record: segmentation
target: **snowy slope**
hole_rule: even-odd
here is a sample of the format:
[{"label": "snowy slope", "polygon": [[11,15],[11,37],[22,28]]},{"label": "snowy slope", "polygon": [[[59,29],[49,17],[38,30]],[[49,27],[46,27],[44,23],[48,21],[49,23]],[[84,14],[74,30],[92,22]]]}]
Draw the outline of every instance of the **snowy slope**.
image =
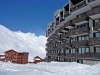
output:
[{"label": "snowy slope", "polygon": [[44,58],[46,53],[45,50],[46,45],[45,47],[46,41],[47,38],[44,36],[43,35],[37,36],[33,33],[24,33],[19,31],[17,32],[12,31],[2,25],[0,25],[0,54],[1,54],[5,53],[3,52],[10,49],[15,49],[16,51],[23,52],[29,52],[30,53],[29,56],[29,60],[31,60],[32,62],[33,57],[38,55],[43,58]]},{"label": "snowy slope", "polygon": [[79,64],[74,62],[66,63],[68,62],[59,62],[61,63],[57,62],[45,63],[41,63],[36,65],[34,64],[20,65],[8,63],[0,62],[0,75],[100,75],[100,64],[92,65],[93,66],[83,64]]}]

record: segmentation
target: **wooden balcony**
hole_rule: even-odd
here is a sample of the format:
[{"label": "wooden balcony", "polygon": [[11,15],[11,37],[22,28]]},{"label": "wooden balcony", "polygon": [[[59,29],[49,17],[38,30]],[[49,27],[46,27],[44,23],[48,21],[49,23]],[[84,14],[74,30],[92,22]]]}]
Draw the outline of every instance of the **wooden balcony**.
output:
[{"label": "wooden balcony", "polygon": [[71,32],[71,35],[76,35],[85,33],[89,33],[89,28],[88,27],[84,27],[84,28],[77,29],[73,29]]},{"label": "wooden balcony", "polygon": [[100,45],[100,37],[96,37],[98,38],[91,38],[89,41],[89,45]]},{"label": "wooden balcony", "polygon": [[72,47],[79,47],[84,46],[88,46],[88,40],[84,40],[80,41],[75,41],[71,43]]},{"label": "wooden balcony", "polygon": [[73,12],[87,5],[85,0],[82,1],[77,4],[72,6],[74,7],[71,8],[71,12]]}]

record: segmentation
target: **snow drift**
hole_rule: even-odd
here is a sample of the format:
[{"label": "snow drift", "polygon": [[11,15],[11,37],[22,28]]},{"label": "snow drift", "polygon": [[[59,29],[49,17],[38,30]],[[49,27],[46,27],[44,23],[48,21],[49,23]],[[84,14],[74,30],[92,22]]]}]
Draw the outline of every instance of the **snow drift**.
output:
[{"label": "snow drift", "polygon": [[0,25],[0,54],[3,54],[5,50],[6,51],[10,49],[15,49],[16,51],[23,52],[29,52],[29,60],[33,61],[32,60],[34,56],[39,56],[43,58],[46,56],[46,50],[45,52],[46,45],[45,47],[46,41],[47,38],[44,36],[43,35],[37,36],[33,33],[28,32],[30,33],[24,33],[20,31],[16,32],[12,31],[11,30],[7,28],[2,25]]},{"label": "snow drift", "polygon": [[100,75],[100,64],[96,64],[91,66],[90,65],[80,64],[73,62],[67,63],[69,62],[58,62],[44,63],[36,64],[38,65],[33,64],[21,65],[8,63],[0,62],[0,75]]}]

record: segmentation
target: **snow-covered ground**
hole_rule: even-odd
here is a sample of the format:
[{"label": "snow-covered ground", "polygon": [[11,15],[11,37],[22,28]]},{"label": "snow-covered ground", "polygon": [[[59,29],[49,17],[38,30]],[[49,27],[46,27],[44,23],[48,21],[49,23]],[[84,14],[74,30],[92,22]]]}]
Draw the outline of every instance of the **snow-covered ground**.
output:
[{"label": "snow-covered ground", "polygon": [[100,75],[100,64],[92,65],[93,66],[83,64],[79,64],[74,62],[69,63],[67,62],[57,62],[45,63],[47,62],[43,63],[45,62],[37,64],[33,64],[21,65],[8,63],[0,62],[0,75]]},{"label": "snow-covered ground", "polygon": [[19,52],[29,52],[29,61],[33,61],[33,57],[38,56],[42,57],[43,59],[46,55],[46,50],[45,52],[46,44],[46,39],[48,39],[44,36],[43,35],[37,36],[33,33],[27,32],[29,33],[24,33],[20,31],[16,32],[15,31],[11,31],[11,30],[7,28],[2,25],[0,25],[0,54],[2,54],[6,51],[10,49],[13,49]]}]

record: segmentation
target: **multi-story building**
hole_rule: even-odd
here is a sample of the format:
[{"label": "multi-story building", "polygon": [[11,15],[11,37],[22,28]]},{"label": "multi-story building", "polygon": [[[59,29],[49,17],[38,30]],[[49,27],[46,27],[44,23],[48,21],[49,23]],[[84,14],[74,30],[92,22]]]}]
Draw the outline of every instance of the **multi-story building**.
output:
[{"label": "multi-story building", "polygon": [[48,28],[46,32],[46,36],[48,37],[46,46],[48,47],[46,49],[47,53],[47,59],[50,61],[68,62],[73,62],[73,61],[77,62],[82,63],[93,61],[99,61],[100,57],[100,0],[69,0],[69,1],[61,10],[57,10],[54,15],[54,19],[50,24],[49,22]]},{"label": "multi-story building", "polygon": [[5,61],[19,64],[27,64],[28,62],[28,54],[30,53],[24,52],[18,52],[14,50],[9,50],[5,52]]}]

